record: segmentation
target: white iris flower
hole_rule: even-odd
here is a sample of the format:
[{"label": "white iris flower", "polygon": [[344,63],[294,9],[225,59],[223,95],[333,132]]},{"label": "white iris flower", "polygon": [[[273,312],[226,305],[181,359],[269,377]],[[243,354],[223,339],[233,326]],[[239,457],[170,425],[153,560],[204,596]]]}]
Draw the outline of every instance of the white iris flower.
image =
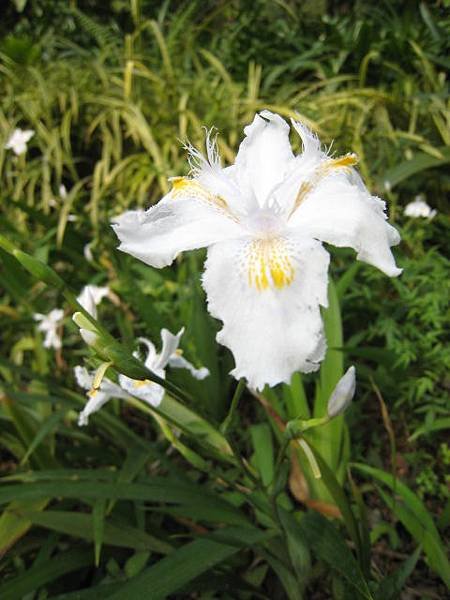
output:
[{"label": "white iris flower", "polygon": [[27,144],[34,134],[34,130],[22,130],[18,128],[13,131],[5,145],[5,149],[12,149],[14,153],[18,156],[25,153],[27,149]]},{"label": "white iris flower", "polygon": [[62,323],[64,316],[64,311],[61,309],[52,309],[48,314],[35,313],[33,317],[35,321],[39,322],[38,330],[45,333],[44,343],[43,344],[45,348],[53,348],[57,350],[62,347],[62,339],[58,329]]},{"label": "white iris flower", "polygon": [[317,370],[326,350],[320,308],[327,305],[327,292],[329,255],[321,242],[355,248],[358,258],[377,267],[390,276],[400,275],[390,248],[401,241],[398,232],[386,222],[385,202],[370,195],[353,167],[357,160],[353,154],[333,159],[321,150],[319,140],[301,123],[291,122],[303,141],[303,152],[295,157],[289,139],[290,127],[281,117],[264,110],[244,129],[245,137],[240,146],[234,165],[222,169],[214,140],[207,136],[207,158],[190,146],[191,177],[174,178],[172,190],[155,206],[146,211],[129,211],[116,218],[113,227],[121,242],[119,248],[152,266],[160,268],[170,264],[181,251],[208,247],[203,283],[207,295],[209,312],[224,323],[216,339],[232,351],[237,366],[231,373],[237,378],[245,377],[251,387],[258,389],[281,382],[288,382],[296,370],[307,372]]},{"label": "white iris flower", "polygon": [[[78,420],[79,425],[86,425],[91,414],[98,411],[110,398],[121,398],[126,399],[132,396],[140,399],[155,407],[159,406],[164,396],[164,388],[158,384],[148,380],[141,381],[132,379],[124,375],[119,375],[119,384],[114,383],[105,377],[97,390],[92,389],[95,376],[95,372],[88,372],[84,367],[76,366],[74,372],[78,385],[88,391],[89,399]],[[197,369],[188,361],[181,356],[181,350],[177,347],[184,332],[184,327],[175,336],[166,329],[161,329],[162,348],[161,353],[157,353],[155,347],[151,341],[145,338],[139,338],[138,341],[147,347],[147,355],[144,361],[145,366],[164,380],[166,366],[188,369],[195,378],[201,380],[209,375],[208,369],[204,367]],[[133,354],[138,358],[138,352]]]},{"label": "white iris flower", "polygon": [[432,219],[437,215],[437,211],[429,206],[422,196],[418,195],[415,200],[407,205],[404,210],[404,214],[409,217],[416,218],[425,218]]}]

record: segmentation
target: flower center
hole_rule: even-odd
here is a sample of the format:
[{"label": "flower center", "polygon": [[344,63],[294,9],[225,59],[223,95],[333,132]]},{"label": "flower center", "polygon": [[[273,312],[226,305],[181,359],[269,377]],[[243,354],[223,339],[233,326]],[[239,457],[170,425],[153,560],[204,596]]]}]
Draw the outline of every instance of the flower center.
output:
[{"label": "flower center", "polygon": [[248,270],[248,281],[250,286],[255,288],[259,291],[263,291],[270,288],[280,289],[291,284],[294,278],[295,272],[291,262],[288,245],[285,239],[278,237],[266,237],[253,240],[249,245],[247,250]]},{"label": "flower center", "polygon": [[285,223],[281,217],[272,209],[263,208],[256,211],[252,212],[241,220],[242,224],[248,229],[251,234],[261,239],[269,239],[279,237],[281,231]]}]

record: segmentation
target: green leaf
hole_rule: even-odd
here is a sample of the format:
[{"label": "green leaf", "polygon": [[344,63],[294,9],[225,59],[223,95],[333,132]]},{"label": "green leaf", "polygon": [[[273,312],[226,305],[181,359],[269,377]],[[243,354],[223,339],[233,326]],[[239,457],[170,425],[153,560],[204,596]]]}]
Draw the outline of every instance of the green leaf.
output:
[{"label": "green leaf", "polygon": [[302,380],[301,374],[297,372],[293,374],[291,381],[289,386],[285,384],[283,386],[283,396],[287,411],[287,416],[288,420],[299,418],[306,419],[310,419],[310,411],[307,399]]},{"label": "green leaf", "polygon": [[[339,301],[335,285],[330,279],[328,289],[329,305],[323,314],[325,331],[328,347],[325,358],[321,365],[320,374],[320,383],[319,392],[316,398],[314,410],[314,417],[320,417],[325,414],[329,398],[338,382],[344,374],[342,350],[343,342],[342,324]],[[336,452],[335,446],[332,452]],[[321,451],[321,455],[326,458]]]},{"label": "green leaf", "polygon": [[[39,446],[39,429],[37,421],[31,417],[29,413],[19,404],[13,401],[7,396],[3,396],[3,406],[6,413],[11,419],[16,429],[27,448],[34,444],[33,456],[31,458],[31,463],[42,468],[54,467],[58,466],[57,462],[51,453],[48,447],[44,446]],[[36,443],[36,437],[38,437],[38,443]]]},{"label": "green leaf", "polygon": [[34,438],[30,443],[27,450],[22,459],[20,464],[22,466],[28,461],[30,457],[36,449],[42,442],[45,438],[59,423],[67,412],[65,409],[60,411],[53,413],[43,422],[42,426],[38,429],[36,434]]},{"label": "green leaf", "polygon": [[360,546],[359,550],[360,554],[360,562],[363,572],[366,577],[369,577],[370,573],[371,555],[371,542],[368,516],[362,493],[349,472],[348,476],[353,498],[358,509],[358,518],[357,522],[359,529]]},{"label": "green leaf", "polygon": [[418,428],[409,438],[409,441],[413,441],[422,435],[425,435],[432,432],[437,431],[450,429],[450,417],[445,417],[441,418],[437,418],[429,424],[426,423]]},{"label": "green leaf", "polygon": [[[128,449],[126,458],[117,477],[117,482],[129,483],[141,472],[148,460],[152,459],[153,453],[148,447],[142,447],[137,444]],[[108,505],[106,512],[109,514],[112,510],[115,502],[111,501]]]},{"label": "green leaf", "polygon": [[21,502],[19,501],[12,502],[3,512],[0,518],[0,556],[4,553],[19,539],[26,534],[32,524],[30,520],[22,515],[22,512],[44,510],[48,503],[48,499],[40,499],[38,500]]},{"label": "green leaf", "polygon": [[33,256],[26,253],[18,249],[14,249],[12,254],[28,272],[38,279],[57,289],[62,289],[65,285],[63,281],[52,268]]},{"label": "green leaf", "polygon": [[328,492],[340,511],[345,525],[350,536],[358,551],[360,557],[363,553],[361,547],[361,543],[358,526],[349,500],[343,487],[337,479],[335,475],[317,451],[311,444],[311,450],[313,451],[322,475],[322,480]]},{"label": "green leaf", "polygon": [[199,500],[194,504],[183,504],[179,506],[175,506],[151,509],[155,512],[192,519],[197,522],[216,523],[231,525],[249,526],[249,521],[245,515],[231,505],[226,502],[222,501],[220,506],[215,506],[208,500]]},{"label": "green leaf", "polygon": [[102,583],[99,585],[79,590],[74,592],[60,594],[62,595],[52,596],[50,600],[109,600],[111,594],[119,591],[123,584],[121,583]]},{"label": "green leaf", "polygon": [[[314,418],[325,416],[329,399],[336,385],[344,373],[342,348],[343,342],[343,337],[341,316],[338,296],[333,283],[330,279],[328,292],[329,300],[329,307],[323,312],[325,332],[328,348],[320,370],[320,382],[317,387],[314,408]],[[348,457],[344,452],[344,434],[345,424],[343,416],[338,416],[328,424],[317,429],[311,434],[314,441],[315,446],[324,460],[342,482]]]},{"label": "green leaf", "polygon": [[255,455],[254,455],[256,466],[261,476],[263,484],[267,486],[273,481],[274,473],[274,467],[273,444],[271,430],[267,423],[262,423],[251,426],[250,432]]},{"label": "green leaf", "polygon": [[76,549],[55,556],[45,564],[40,564],[32,568],[15,578],[8,581],[0,586],[0,597],[4,600],[21,600],[28,594],[37,590],[42,586],[55,580],[64,575],[81,569],[90,565],[92,560],[88,552],[84,549]]},{"label": "green leaf", "polygon": [[413,571],[420,556],[422,548],[419,545],[412,555],[406,559],[396,571],[382,580],[378,589],[376,592],[376,600],[396,600],[405,585],[406,581]]},{"label": "green leaf", "polygon": [[176,483],[165,478],[152,478],[151,483],[132,483],[80,480],[82,481],[68,481],[63,479],[52,481],[40,481],[23,484],[3,484],[0,488],[0,503],[6,503],[14,499],[22,501],[55,498],[73,498],[89,503],[93,500],[129,500],[188,505],[188,512],[195,506],[205,506],[206,513],[210,518],[213,514],[221,522],[235,522],[243,523],[245,519],[240,512],[225,500],[199,486]]},{"label": "green leaf", "polygon": [[175,483],[163,478],[152,478],[150,483],[120,483],[98,482],[94,485],[85,481],[68,481],[29,483],[22,485],[1,485],[0,490],[0,503],[6,503],[13,500],[34,500],[44,498],[62,497],[67,498],[77,498],[82,501],[84,500],[109,499],[136,500],[155,502],[184,503],[194,503],[199,499],[209,497],[213,503],[216,499],[214,495],[208,493],[201,487]]},{"label": "green leaf", "polygon": [[418,496],[404,484],[390,474],[383,471],[357,462],[351,466],[366,475],[381,482],[390,488],[398,498],[392,499],[380,489],[381,494],[385,502],[419,544],[421,544],[430,564],[431,568],[437,572],[446,584],[450,588],[450,564],[447,558],[443,542],[429,512]]},{"label": "green leaf", "polygon": [[410,160],[405,161],[384,173],[382,177],[378,181],[378,186],[384,190],[387,181],[391,187],[394,187],[406,179],[420,172],[434,167],[438,167],[450,162],[450,148],[445,146],[435,149],[441,154],[441,158],[424,153],[418,153]]},{"label": "green leaf", "polygon": [[[91,515],[68,511],[56,511],[51,510],[43,512],[34,512],[22,513],[24,517],[35,525],[69,535],[73,537],[97,542],[98,531]],[[122,524],[114,524],[103,520],[103,530],[98,538],[108,545],[135,549],[144,551],[149,550],[162,554],[171,552],[172,546],[138,529]]]},{"label": "green leaf", "polygon": [[139,551],[127,560],[124,567],[125,572],[128,578],[132,578],[139,574],[146,565],[150,556],[150,553],[145,551]]},{"label": "green leaf", "polygon": [[302,531],[298,522],[292,513],[279,508],[278,513],[284,530],[288,545],[288,551],[290,556],[291,562],[295,569],[299,581],[303,581],[309,574],[311,567],[311,561],[309,549],[305,542]]},{"label": "green leaf", "polygon": [[439,536],[437,537],[428,530],[424,529],[423,524],[410,510],[407,506],[402,505],[399,501],[395,501],[380,488],[377,486],[379,494],[390,509],[414,538],[418,542],[422,544],[424,552],[428,559],[430,567],[439,574],[442,579],[450,589],[450,565],[446,553],[445,548]]},{"label": "green leaf", "polygon": [[268,563],[279,579],[286,593],[288,600],[302,600],[303,596],[301,592],[300,587],[296,578],[290,570],[277,558],[268,552],[260,551],[259,553]]},{"label": "green leaf", "polygon": [[[110,595],[110,600],[141,600],[145,597],[154,600],[162,600],[175,593],[180,593],[185,585],[203,573],[222,563],[247,546],[251,547],[267,538],[267,534],[256,529],[241,528],[236,530],[232,529],[226,529],[211,535],[207,538],[198,539],[180,548],[125,584],[118,593]],[[219,537],[230,540],[230,544],[223,541],[218,541]]]},{"label": "green leaf", "polygon": [[218,346],[216,340],[217,327],[212,318],[205,309],[205,295],[199,283],[199,275],[200,271],[197,266],[197,259],[196,255],[191,255],[189,263],[189,273],[191,278],[195,278],[191,285],[191,302],[185,307],[191,309],[187,322],[189,324],[186,339],[192,339],[200,362],[209,369],[210,375],[199,386],[199,394],[207,412],[213,416],[215,420],[220,421],[225,417],[227,397],[224,393],[224,386],[221,380],[218,356]]},{"label": "green leaf", "polygon": [[97,500],[94,504],[92,515],[93,536],[94,540],[95,548],[95,564],[98,568],[100,561],[100,556],[102,544],[104,540],[105,526],[105,500]]},{"label": "green leaf", "polygon": [[344,272],[339,279],[336,284],[336,290],[337,296],[340,302],[342,301],[348,288],[352,285],[354,279],[361,267],[362,263],[358,261],[354,261]]},{"label": "green leaf", "polygon": [[155,411],[172,423],[176,425],[192,437],[199,443],[205,444],[215,451],[218,457],[227,462],[235,462],[232,451],[227,441],[222,434],[207,421],[185,406],[166,394],[160,404]]},{"label": "green leaf", "polygon": [[307,513],[301,521],[299,525],[304,537],[314,553],[330,567],[342,576],[358,593],[358,597],[373,600],[373,596],[358,564],[348,547],[344,539],[327,519],[318,513]]}]

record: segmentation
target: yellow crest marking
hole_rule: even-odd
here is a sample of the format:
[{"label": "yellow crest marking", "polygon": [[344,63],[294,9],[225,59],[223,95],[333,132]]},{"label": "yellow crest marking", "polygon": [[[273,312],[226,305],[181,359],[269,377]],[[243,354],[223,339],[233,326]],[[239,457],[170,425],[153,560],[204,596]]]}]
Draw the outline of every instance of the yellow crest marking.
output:
[{"label": "yellow crest marking", "polygon": [[218,195],[211,193],[195,180],[184,177],[175,177],[171,179],[173,187],[172,188],[172,197],[176,198],[182,195],[188,195],[197,199],[211,204],[224,211],[229,211],[228,205],[225,199]]},{"label": "yellow crest marking", "polygon": [[273,239],[258,239],[250,243],[248,250],[248,282],[250,287],[254,287],[259,291],[263,291],[270,288],[281,289],[291,284],[294,279],[295,271],[292,265],[286,242],[280,238]]},{"label": "yellow crest marking", "polygon": [[321,181],[336,169],[348,169],[357,164],[358,160],[356,154],[351,153],[335,159],[329,159],[319,165],[318,166],[307,181],[301,183],[300,187],[297,194],[293,209],[291,210],[290,217],[295,211],[301,205],[307,196],[318,184]]},{"label": "yellow crest marking", "polygon": [[147,379],[145,380],[137,380],[133,382],[133,387],[136,388],[140,388],[147,385],[152,385],[150,384],[154,383]]}]

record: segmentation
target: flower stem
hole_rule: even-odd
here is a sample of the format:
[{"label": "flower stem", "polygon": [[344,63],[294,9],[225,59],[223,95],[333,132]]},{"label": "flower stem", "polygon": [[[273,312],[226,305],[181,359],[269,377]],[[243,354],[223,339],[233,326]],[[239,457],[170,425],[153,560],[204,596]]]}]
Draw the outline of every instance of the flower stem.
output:
[{"label": "flower stem", "polygon": [[232,421],[241,396],[246,386],[244,378],[241,378],[238,383],[233,396],[228,414],[227,415],[220,427],[221,433],[225,435],[230,426]]},{"label": "flower stem", "polygon": [[276,476],[280,467],[287,449],[290,442],[290,438],[284,438],[279,450],[278,453],[275,464],[274,471],[274,478],[276,478]]}]

